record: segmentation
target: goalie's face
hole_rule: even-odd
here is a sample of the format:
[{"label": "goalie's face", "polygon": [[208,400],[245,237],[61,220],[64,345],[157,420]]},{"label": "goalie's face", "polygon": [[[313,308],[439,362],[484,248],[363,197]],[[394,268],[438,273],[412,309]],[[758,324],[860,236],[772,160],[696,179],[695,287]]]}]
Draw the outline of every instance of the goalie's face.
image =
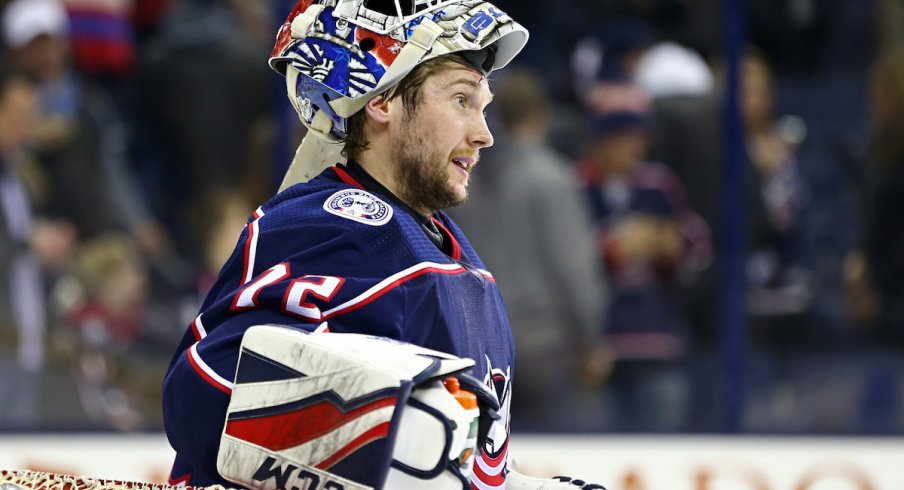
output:
[{"label": "goalie's face", "polygon": [[493,137],[486,123],[484,112],[492,97],[487,79],[476,71],[463,65],[454,65],[427,78],[422,86],[418,105],[411,113],[404,111],[401,98],[393,99],[394,108],[390,125],[391,157],[396,166],[396,192],[400,198],[415,210],[425,215],[460,204],[466,200],[470,174],[479,159],[479,150],[493,145]]}]

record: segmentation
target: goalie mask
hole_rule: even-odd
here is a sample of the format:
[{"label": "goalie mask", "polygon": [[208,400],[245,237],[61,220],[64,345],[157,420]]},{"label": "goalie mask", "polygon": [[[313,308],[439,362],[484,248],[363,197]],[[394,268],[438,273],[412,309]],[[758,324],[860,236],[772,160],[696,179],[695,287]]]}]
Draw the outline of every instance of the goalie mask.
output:
[{"label": "goalie mask", "polygon": [[346,136],[347,118],[362,109],[371,98],[391,88],[423,61],[457,52],[485,75],[508,64],[527,42],[528,31],[490,3],[480,0],[300,0],[279,31],[269,62],[271,67],[286,77],[288,97],[309,132],[298,151],[282,187],[310,179],[328,166],[341,162],[340,143]]}]

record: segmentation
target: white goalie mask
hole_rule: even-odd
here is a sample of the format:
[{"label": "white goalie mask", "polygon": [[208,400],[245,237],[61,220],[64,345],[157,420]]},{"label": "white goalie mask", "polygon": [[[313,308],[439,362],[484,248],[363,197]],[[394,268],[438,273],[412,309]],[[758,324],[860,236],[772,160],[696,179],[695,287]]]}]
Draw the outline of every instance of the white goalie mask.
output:
[{"label": "white goalie mask", "polygon": [[346,136],[348,118],[363,108],[369,100],[395,85],[418,65],[430,59],[458,52],[485,75],[508,64],[524,46],[528,38],[527,30],[489,2],[476,0],[300,0],[279,31],[269,62],[271,67],[286,77],[288,98],[309,132],[298,151],[282,187],[310,179],[328,166],[341,162],[340,143]]}]

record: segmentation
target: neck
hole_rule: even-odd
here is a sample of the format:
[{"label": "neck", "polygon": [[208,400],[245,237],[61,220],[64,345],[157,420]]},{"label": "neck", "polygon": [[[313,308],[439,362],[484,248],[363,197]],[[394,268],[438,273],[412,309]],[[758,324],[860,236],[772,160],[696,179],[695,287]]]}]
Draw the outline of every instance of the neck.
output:
[{"label": "neck", "polygon": [[356,161],[371,177],[382,185],[401,201],[414,211],[425,217],[431,216],[435,210],[424,209],[412,204],[403,191],[402,187],[399,185],[400,179],[397,173],[397,162],[393,161],[391,154],[387,146],[371,141],[370,147],[356,156]]},{"label": "neck", "polygon": [[394,194],[398,195],[395,183],[395,176],[393,170],[389,164],[389,155],[382,152],[372,146],[356,156],[355,160],[368,174]]}]

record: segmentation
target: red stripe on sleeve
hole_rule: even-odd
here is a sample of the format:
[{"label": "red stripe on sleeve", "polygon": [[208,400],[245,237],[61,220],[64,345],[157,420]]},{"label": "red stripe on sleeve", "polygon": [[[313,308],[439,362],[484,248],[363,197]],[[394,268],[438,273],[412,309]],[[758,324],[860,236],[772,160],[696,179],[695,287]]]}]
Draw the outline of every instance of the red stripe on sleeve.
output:
[{"label": "red stripe on sleeve", "polygon": [[244,258],[243,265],[242,278],[240,279],[244,285],[249,274],[249,269],[253,266],[250,264],[252,243],[257,233],[257,219],[256,219],[247,225],[248,234],[244,246],[243,254]]},{"label": "red stripe on sleeve", "polygon": [[201,366],[199,366],[190,354],[191,348],[185,350],[186,357],[189,363],[199,376],[201,376],[207,383],[226,394],[231,396],[232,390],[228,387],[223,385],[210,376]]},{"label": "red stripe on sleeve", "polygon": [[[406,276],[404,276],[386,285],[380,289],[371,293],[367,293],[366,297],[362,301],[346,306],[340,306],[332,310],[324,313],[324,320],[353,311],[367,305],[393,289],[408,281],[428,273],[433,273],[451,275],[464,273],[468,271],[464,267],[460,267],[450,270],[431,267],[418,270]],[[356,300],[366,295],[360,295]]]}]

